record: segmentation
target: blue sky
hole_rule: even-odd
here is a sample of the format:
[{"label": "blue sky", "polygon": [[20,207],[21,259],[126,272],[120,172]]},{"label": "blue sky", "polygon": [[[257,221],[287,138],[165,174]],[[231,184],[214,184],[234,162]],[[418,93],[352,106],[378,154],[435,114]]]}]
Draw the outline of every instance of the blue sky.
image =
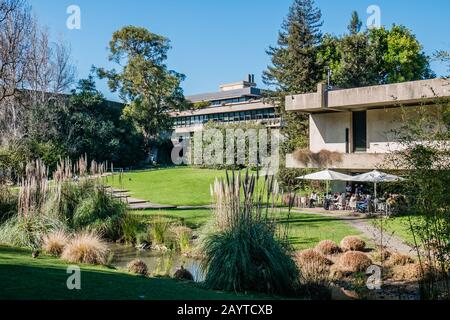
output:
[{"label": "blue sky", "polygon": [[[71,45],[73,58],[80,79],[87,76],[92,65],[100,67],[109,67],[107,46],[113,32],[125,25],[134,25],[146,27],[151,31],[169,37],[173,47],[169,54],[168,67],[185,74],[187,78],[183,85],[186,95],[217,90],[219,84],[244,79],[247,73],[254,73],[258,82],[262,87],[261,76],[262,72],[271,61],[264,51],[270,46],[276,43],[278,31],[292,0],[144,0],[29,0],[41,24],[48,26],[54,40],[61,38]],[[366,12],[368,6],[375,4],[381,8],[381,23],[389,27],[392,23],[403,24],[412,29],[424,46],[426,53],[430,54],[439,49],[450,49],[450,0],[431,0],[427,1],[413,0],[315,0],[322,12],[324,22],[323,31],[335,34],[345,33],[352,10],[358,11],[364,22],[368,16]],[[69,5],[78,5],[81,10],[81,30],[69,30],[66,26],[67,15],[66,10]],[[109,92],[105,83],[99,80],[98,86],[110,99],[115,97]],[[440,75],[444,74],[443,67],[434,62],[433,69]]]}]

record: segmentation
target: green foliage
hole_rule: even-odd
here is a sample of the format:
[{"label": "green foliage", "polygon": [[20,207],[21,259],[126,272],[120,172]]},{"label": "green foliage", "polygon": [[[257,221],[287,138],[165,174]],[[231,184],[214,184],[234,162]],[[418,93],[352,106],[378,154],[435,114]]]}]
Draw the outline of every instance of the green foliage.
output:
[{"label": "green foliage", "polygon": [[153,221],[150,227],[150,231],[152,242],[156,244],[165,244],[165,243],[168,239],[169,234],[170,222],[167,220],[161,217],[159,217]]},{"label": "green foliage", "polygon": [[240,292],[249,292],[273,293],[283,295],[288,295],[293,293],[299,274],[295,264],[281,244],[274,239],[274,230],[264,223],[256,223],[249,225],[243,225],[214,234],[205,240],[204,250],[205,258],[203,264],[208,266],[205,282],[206,288]]},{"label": "green foliage", "polygon": [[147,241],[148,236],[146,234],[147,228],[146,224],[142,220],[142,219],[136,216],[132,215],[127,215],[122,219],[120,227],[122,239],[125,243],[130,244],[140,244],[144,241]]},{"label": "green foliage", "polygon": [[[203,128],[203,147],[200,151],[195,149],[195,137],[191,140],[192,162],[195,166],[194,156],[203,161],[199,167],[218,170],[225,169],[256,168],[256,164],[250,164],[250,155],[259,155],[258,150],[262,150],[259,147],[259,139],[258,137],[260,130],[267,130],[265,126],[260,124],[250,122],[242,123],[221,124],[221,123],[208,122]],[[232,139],[227,134],[228,129],[235,133],[233,138],[234,144],[234,151],[233,149],[234,159],[233,164],[227,164],[227,155],[225,151],[223,153],[222,164],[210,164],[203,158],[206,146],[212,145],[215,149],[222,150],[226,150],[229,139]],[[244,163],[240,164],[238,162],[238,148],[240,144],[245,145]],[[251,130],[255,130],[257,142],[252,144],[247,134]],[[267,137],[267,155],[270,155],[270,133],[268,130]],[[218,133],[207,139],[205,133],[208,130]],[[237,134],[240,132],[244,133],[245,137],[242,141]],[[214,139],[218,137],[220,133],[223,139],[215,141]],[[262,163],[263,159],[258,158],[258,163]],[[213,158],[216,155],[212,155]]]},{"label": "green foliage", "polygon": [[4,186],[0,181],[0,224],[11,217],[14,213],[17,213],[18,195],[16,194],[18,193],[11,190],[6,186]]},{"label": "green foliage", "polygon": [[64,145],[70,158],[77,158],[81,155],[87,154],[92,158],[99,162],[108,161],[112,162],[117,166],[131,166],[137,164],[144,159],[143,137],[134,127],[131,121],[127,120],[122,117],[122,105],[105,101],[103,95],[96,90],[94,79],[90,77],[79,82],[78,90],[72,94],[68,108],[61,111],[60,119],[61,125],[61,130],[58,136],[60,143]]},{"label": "green foliage", "polygon": [[401,146],[400,150],[394,153],[391,160],[394,164],[406,170],[406,180],[402,185],[410,208],[413,214],[407,217],[410,229],[423,274],[431,266],[430,276],[426,277],[420,282],[422,299],[448,299],[450,296],[448,267],[450,262],[450,150],[448,142],[450,138],[449,124],[450,104],[447,100],[436,98],[436,106],[423,105],[411,111],[404,111],[401,127],[394,132]]},{"label": "green foliage", "polygon": [[[212,188],[213,196],[215,201],[214,218],[208,232],[202,240],[201,250],[204,255],[202,267],[206,272],[205,286],[208,288],[239,292],[251,291],[272,294],[287,295],[295,293],[298,288],[299,280],[299,272],[295,263],[289,253],[286,243],[288,236],[288,227],[283,232],[277,229],[271,215],[274,210],[273,204],[278,202],[278,189],[273,177],[264,179],[264,188],[259,188],[259,177],[247,173],[243,176],[232,174],[227,176],[226,180],[216,181]],[[268,204],[272,202],[272,207]]]},{"label": "green foliage", "polygon": [[98,187],[86,198],[77,206],[73,216],[73,224],[76,230],[80,230],[88,228],[96,230],[107,239],[116,240],[120,238],[120,229],[121,223],[127,212],[126,209],[126,205],[120,201],[111,197],[104,188]]},{"label": "green foliage", "polygon": [[110,43],[110,53],[109,60],[123,66],[121,73],[114,70],[107,71],[103,69],[97,69],[98,76],[108,79],[109,88],[114,92],[118,91],[123,100],[129,102],[123,111],[123,115],[134,122],[143,133],[147,140],[154,138],[159,133],[172,128],[172,120],[168,112],[175,110],[183,109],[186,105],[180,83],[184,79],[184,75],[168,69],[165,63],[170,46],[169,40],[162,36],[152,33],[146,29],[132,26],[127,26],[115,32]]},{"label": "green foliage", "polygon": [[193,103],[193,108],[196,109],[201,109],[205,108],[210,107],[212,103],[209,101],[203,101],[199,102]]}]

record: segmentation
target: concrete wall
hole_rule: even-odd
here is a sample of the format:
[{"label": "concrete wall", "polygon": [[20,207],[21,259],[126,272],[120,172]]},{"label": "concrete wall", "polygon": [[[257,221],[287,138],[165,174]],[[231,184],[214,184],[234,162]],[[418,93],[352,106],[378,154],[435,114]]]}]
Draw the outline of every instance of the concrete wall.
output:
[{"label": "concrete wall", "polygon": [[332,113],[310,114],[310,150],[315,153],[319,152],[322,150],[327,150],[335,152],[346,153],[345,136],[346,128],[351,128],[351,112],[338,112],[336,113]]},{"label": "concrete wall", "polygon": [[[417,107],[406,107],[405,109],[397,108],[375,109],[367,110],[367,153],[387,153],[398,150],[402,147],[395,141],[395,130],[400,128],[404,121],[404,117],[411,119],[417,113]],[[350,152],[352,152],[353,143],[352,138],[353,134],[352,129],[352,112],[337,112],[335,113],[319,113],[310,115],[310,150],[315,153],[325,150],[342,153],[346,153],[345,134],[346,127],[350,129],[349,132]],[[438,106],[427,106],[427,112],[434,112],[438,116]]]}]

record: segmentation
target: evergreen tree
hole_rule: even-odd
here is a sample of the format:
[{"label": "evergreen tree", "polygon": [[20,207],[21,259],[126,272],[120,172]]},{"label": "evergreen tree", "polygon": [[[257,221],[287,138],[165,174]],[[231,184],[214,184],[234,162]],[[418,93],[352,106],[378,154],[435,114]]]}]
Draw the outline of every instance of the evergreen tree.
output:
[{"label": "evergreen tree", "polygon": [[350,34],[356,34],[360,32],[361,31],[362,23],[357,12],[355,11],[353,11],[350,23],[348,27]]}]

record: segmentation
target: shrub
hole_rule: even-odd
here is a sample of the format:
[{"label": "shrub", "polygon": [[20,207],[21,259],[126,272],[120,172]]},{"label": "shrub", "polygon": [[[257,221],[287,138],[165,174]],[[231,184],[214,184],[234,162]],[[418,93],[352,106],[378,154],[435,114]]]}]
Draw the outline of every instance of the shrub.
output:
[{"label": "shrub", "polygon": [[339,266],[342,271],[347,272],[365,272],[368,267],[372,265],[371,259],[365,254],[361,252],[353,251],[348,251],[341,256],[339,260]]},{"label": "shrub", "polygon": [[128,272],[135,274],[146,276],[148,273],[148,268],[145,262],[139,259],[134,259],[136,260],[133,260],[127,264],[127,268]]},{"label": "shrub", "polygon": [[315,248],[315,250],[325,255],[333,255],[341,252],[341,250],[339,246],[334,242],[330,240],[325,240],[320,242],[319,242]]},{"label": "shrub", "polygon": [[121,223],[126,214],[126,205],[120,201],[114,198],[102,187],[98,187],[88,198],[84,199],[76,209],[73,219],[73,223],[76,230],[79,230],[89,228],[101,233],[106,238],[112,240],[118,240],[120,237],[120,229]]},{"label": "shrub", "polygon": [[366,243],[358,237],[354,236],[348,236],[343,239],[340,243],[340,247],[341,247],[343,251],[362,251],[366,248]]},{"label": "shrub", "polygon": [[50,233],[44,236],[42,242],[42,248],[45,253],[55,256],[60,256],[62,253],[69,240],[69,238],[65,232],[61,230],[59,230]]},{"label": "shrub", "polygon": [[2,243],[17,247],[21,247],[35,249],[41,248],[42,240],[45,235],[52,230],[64,229],[64,225],[61,221],[44,216],[37,216],[32,219],[20,219],[16,214],[0,226],[0,243]]},{"label": "shrub", "polygon": [[63,252],[61,257],[62,259],[72,263],[99,264],[104,264],[107,262],[108,254],[108,249],[106,244],[100,237],[97,233],[90,231],[82,231],[74,236],[66,246]]},{"label": "shrub", "polygon": [[15,213],[17,213],[18,198],[17,193],[13,192],[10,188],[6,186],[1,184],[1,181],[0,184],[0,224],[7,220],[8,219]]},{"label": "shrub", "polygon": [[194,281],[194,278],[190,271],[181,266],[182,267],[175,272],[173,277],[178,280]]}]

